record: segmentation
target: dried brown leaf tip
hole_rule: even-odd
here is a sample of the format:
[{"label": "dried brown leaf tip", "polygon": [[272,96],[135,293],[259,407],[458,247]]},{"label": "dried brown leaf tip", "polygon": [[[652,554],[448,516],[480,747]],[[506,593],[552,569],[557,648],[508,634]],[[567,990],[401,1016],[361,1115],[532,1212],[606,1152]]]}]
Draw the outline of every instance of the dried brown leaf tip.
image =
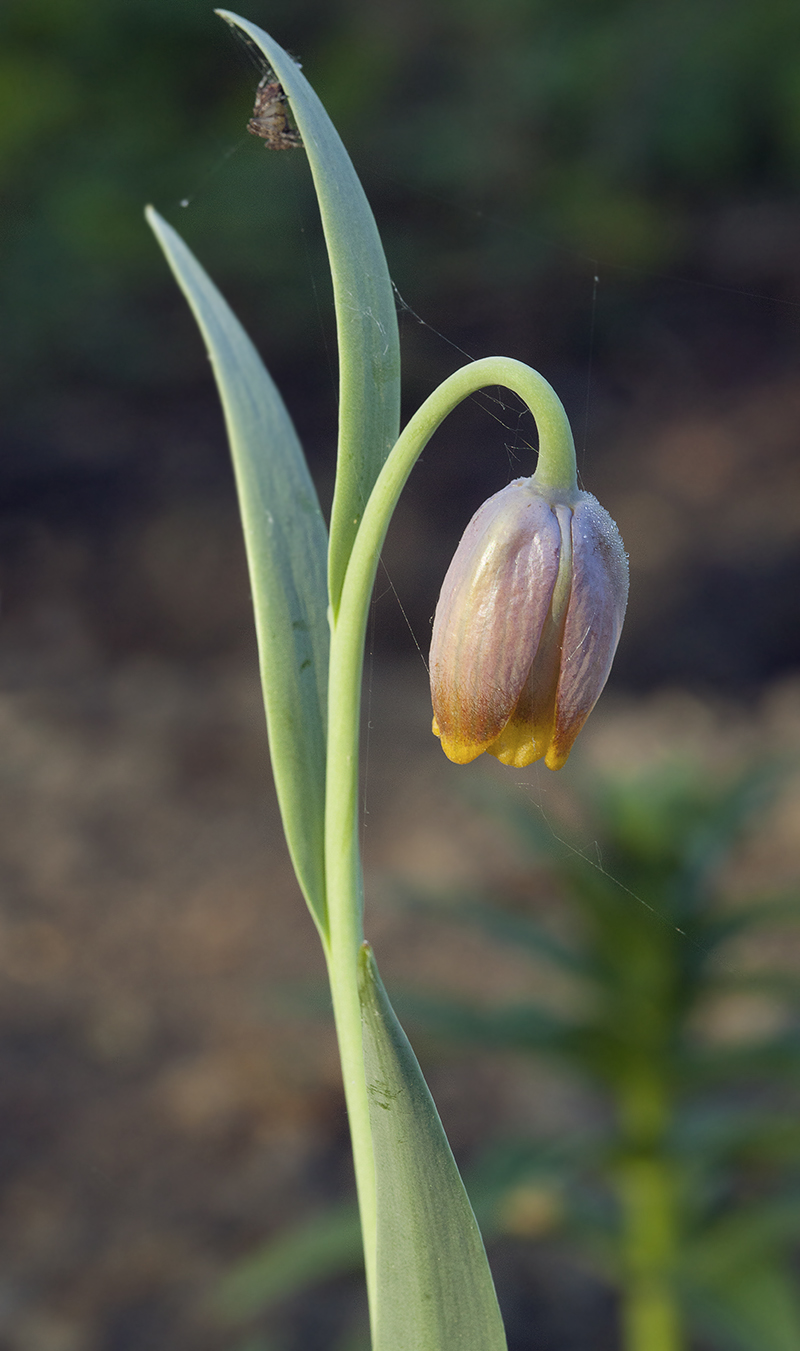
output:
[{"label": "dried brown leaf tip", "polygon": [[289,120],[286,96],[280,84],[269,73],[262,77],[257,89],[253,115],[247,125],[247,131],[264,139],[266,148],[280,150],[303,146],[299,133]]}]

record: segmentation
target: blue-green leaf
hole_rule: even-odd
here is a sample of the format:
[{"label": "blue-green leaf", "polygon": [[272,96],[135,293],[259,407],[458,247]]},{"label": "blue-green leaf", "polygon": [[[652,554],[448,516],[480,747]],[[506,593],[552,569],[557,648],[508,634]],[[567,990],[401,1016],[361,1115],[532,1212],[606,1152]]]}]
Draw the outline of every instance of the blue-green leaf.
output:
[{"label": "blue-green leaf", "polygon": [[332,275],[339,347],[339,448],[335,494],[331,517],[329,567],[331,601],[335,614],[357,526],[380,468],[399,433],[400,397],[400,356],[395,304],[386,261],[374,218],[351,161],[323,105],[294,60],[259,26],[221,8],[215,12],[247,35],[266,57],[285,93],[304,144],[316,190]]},{"label": "blue-green leaf", "polygon": [[394,1014],[376,968],[371,949],[365,943],[359,956],[359,989],[361,998],[365,1061],[377,1183],[377,1293],[373,1351],[506,1351],[505,1333],[481,1236],[433,1101],[409,1043]]},{"label": "blue-green leaf", "polygon": [[208,349],[223,406],[236,477],[252,589],[266,713],[275,782],[290,854],[302,889],[321,933],[327,930],[323,857],[328,634],[325,565],[327,536],[317,497],[292,421],[253,344],[213,283],[177,234],[151,207],[146,216],[192,309]]}]

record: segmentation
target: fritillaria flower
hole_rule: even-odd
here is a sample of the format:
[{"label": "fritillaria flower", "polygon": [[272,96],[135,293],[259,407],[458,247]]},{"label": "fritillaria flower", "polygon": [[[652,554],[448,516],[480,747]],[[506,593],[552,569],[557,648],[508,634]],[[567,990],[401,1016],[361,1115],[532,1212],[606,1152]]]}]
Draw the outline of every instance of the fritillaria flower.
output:
[{"label": "fritillaria flower", "polygon": [[482,504],[466,529],[445,578],[435,614],[430,659],[434,730],[450,760],[464,765],[487,750],[505,764],[521,768],[543,757],[549,769],[562,768],[577,736],[606,683],[619,638],[628,596],[627,558],[615,523],[592,495],[576,490],[563,492],[537,485],[534,478],[516,480]]}]

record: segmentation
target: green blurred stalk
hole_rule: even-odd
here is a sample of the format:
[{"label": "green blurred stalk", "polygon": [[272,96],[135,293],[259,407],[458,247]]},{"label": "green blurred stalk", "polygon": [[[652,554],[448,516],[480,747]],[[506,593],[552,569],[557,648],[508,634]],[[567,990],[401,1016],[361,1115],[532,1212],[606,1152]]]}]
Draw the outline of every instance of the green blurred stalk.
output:
[{"label": "green blurred stalk", "polygon": [[674,1273],[679,1251],[678,1182],[675,1167],[665,1150],[665,1136],[670,1114],[669,1096],[664,1081],[651,1068],[643,1068],[622,1086],[618,1101],[624,1145],[614,1174],[621,1214],[622,1283],[622,1351],[684,1351],[685,1341],[674,1283]]}]

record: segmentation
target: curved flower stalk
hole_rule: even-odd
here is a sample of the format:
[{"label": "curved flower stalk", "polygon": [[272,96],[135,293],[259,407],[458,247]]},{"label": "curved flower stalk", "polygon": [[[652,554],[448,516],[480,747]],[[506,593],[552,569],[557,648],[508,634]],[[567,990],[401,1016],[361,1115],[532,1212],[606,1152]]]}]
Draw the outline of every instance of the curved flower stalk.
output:
[{"label": "curved flower stalk", "polygon": [[[485,358],[454,373],[424,402],[399,436],[399,346],[392,288],[377,230],[357,175],[323,107],[294,60],[259,27],[225,11],[218,12],[259,47],[269,65],[270,104],[288,105],[314,179],[333,279],[340,364],[339,436],[336,481],[330,527],[326,529],[301,446],[282,399],[249,339],[212,282],[174,231],[150,208],[147,216],[207,343],[224,410],[237,484],[253,596],[271,756],[285,833],[299,882],[319,933],[328,969],[356,1171],[374,1351],[505,1351],[505,1335],[481,1238],[432,1099],[382,986],[363,928],[363,882],[358,836],[358,762],[360,699],[366,623],[379,554],[396,501],[416,460],[440,423],[462,400],[486,385],[506,385],[526,402],[536,417],[541,445],[535,483],[560,501],[554,519],[590,521],[575,483],[574,446],[562,405],[546,381],[525,364],[504,358]],[[579,584],[580,567],[570,565],[563,531],[547,612],[562,646],[589,611],[568,598]],[[533,666],[555,670],[546,621],[528,628],[528,655],[510,663],[515,674],[504,695],[507,717],[483,749],[513,730],[513,717]],[[582,707],[590,689],[599,694],[616,641],[617,632],[585,650],[605,652],[603,679],[571,683],[569,698]],[[444,711],[439,724],[444,745],[475,736],[474,717],[451,736]],[[567,710],[568,693],[556,682],[555,703]],[[576,543],[573,523],[570,558],[589,557]]]}]

